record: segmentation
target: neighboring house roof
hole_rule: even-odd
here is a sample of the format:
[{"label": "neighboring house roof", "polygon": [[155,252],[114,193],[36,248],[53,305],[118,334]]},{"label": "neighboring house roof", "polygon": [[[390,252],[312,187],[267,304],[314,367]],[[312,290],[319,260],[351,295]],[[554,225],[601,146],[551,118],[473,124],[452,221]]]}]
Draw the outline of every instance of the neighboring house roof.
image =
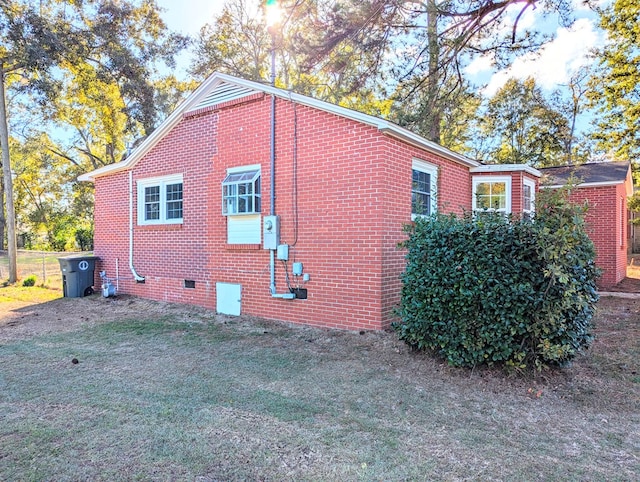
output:
[{"label": "neighboring house roof", "polygon": [[261,93],[271,95],[366,124],[377,128],[380,132],[469,167],[480,166],[479,162],[445,148],[389,121],[306,96],[298,94],[269,85],[243,79],[220,73],[214,73],[180,104],[172,114],[168,117],[123,161],[102,167],[79,177],[80,181],[93,181],[95,178],[131,168],[165,136],[182,118],[185,113],[205,109]]},{"label": "neighboring house roof", "polygon": [[631,167],[628,161],[615,162],[589,163],[580,165],[542,168],[540,170],[542,174],[542,187],[551,188],[558,188],[566,185],[571,178],[575,179],[577,183],[577,187],[598,187],[611,186],[621,184],[626,184],[627,194],[632,196],[633,190],[633,183],[631,175]]}]

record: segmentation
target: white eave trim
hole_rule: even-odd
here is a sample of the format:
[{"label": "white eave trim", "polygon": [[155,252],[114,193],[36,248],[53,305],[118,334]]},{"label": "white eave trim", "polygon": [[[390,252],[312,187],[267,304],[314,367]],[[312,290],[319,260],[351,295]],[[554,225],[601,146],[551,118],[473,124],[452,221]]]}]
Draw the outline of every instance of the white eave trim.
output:
[{"label": "white eave trim", "polygon": [[445,148],[389,121],[306,96],[288,91],[269,85],[243,79],[220,73],[215,73],[206,80],[188,97],[174,111],[167,119],[132,152],[130,156],[121,162],[102,167],[91,172],[79,176],[78,181],[94,181],[96,177],[130,169],[150,150],[181,120],[184,113],[195,108],[210,95],[211,91],[219,84],[226,83],[260,92],[311,107],[375,127],[381,132],[397,138],[418,147],[469,167],[481,166],[479,162]]},{"label": "white eave trim", "polygon": [[[575,188],[594,187],[609,187],[614,186],[625,183],[627,181],[611,181],[607,182],[598,182],[584,183],[576,184]],[[547,185],[541,185],[540,188],[558,189],[567,186],[567,183],[563,184]]]},{"label": "white eave trim", "polygon": [[482,165],[473,168],[469,171],[473,174],[482,173],[509,172],[518,171],[522,171],[532,175],[539,178],[543,174],[538,170],[525,164],[491,164],[487,165]]}]

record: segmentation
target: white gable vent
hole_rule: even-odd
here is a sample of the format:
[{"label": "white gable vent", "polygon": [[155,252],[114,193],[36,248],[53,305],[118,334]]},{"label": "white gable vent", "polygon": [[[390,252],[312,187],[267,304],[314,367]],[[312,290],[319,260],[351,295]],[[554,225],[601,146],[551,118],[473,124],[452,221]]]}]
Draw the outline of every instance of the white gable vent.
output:
[{"label": "white gable vent", "polygon": [[246,87],[223,82],[215,88],[200,102],[188,111],[194,111],[239,99],[258,93],[256,90]]}]

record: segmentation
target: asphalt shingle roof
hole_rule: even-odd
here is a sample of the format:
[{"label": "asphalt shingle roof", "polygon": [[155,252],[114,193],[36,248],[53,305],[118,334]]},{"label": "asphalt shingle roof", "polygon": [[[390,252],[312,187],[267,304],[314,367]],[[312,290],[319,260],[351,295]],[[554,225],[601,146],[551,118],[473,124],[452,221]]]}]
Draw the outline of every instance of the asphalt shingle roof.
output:
[{"label": "asphalt shingle roof", "polygon": [[543,168],[539,169],[543,176],[541,181],[543,185],[553,186],[566,184],[569,179],[572,175],[580,184],[611,184],[624,182],[627,176],[630,164],[626,161],[618,162],[589,163],[580,165]]}]

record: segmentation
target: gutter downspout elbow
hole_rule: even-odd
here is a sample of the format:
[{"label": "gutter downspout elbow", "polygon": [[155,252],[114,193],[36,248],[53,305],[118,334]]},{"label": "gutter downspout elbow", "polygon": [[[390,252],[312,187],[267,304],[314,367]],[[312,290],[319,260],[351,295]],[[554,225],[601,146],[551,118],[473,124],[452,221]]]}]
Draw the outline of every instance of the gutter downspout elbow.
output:
[{"label": "gutter downspout elbow", "polygon": [[145,277],[140,276],[136,271],[133,265],[133,238],[134,234],[133,221],[133,182],[132,171],[129,171],[129,266],[132,273],[136,282],[145,282]]}]

